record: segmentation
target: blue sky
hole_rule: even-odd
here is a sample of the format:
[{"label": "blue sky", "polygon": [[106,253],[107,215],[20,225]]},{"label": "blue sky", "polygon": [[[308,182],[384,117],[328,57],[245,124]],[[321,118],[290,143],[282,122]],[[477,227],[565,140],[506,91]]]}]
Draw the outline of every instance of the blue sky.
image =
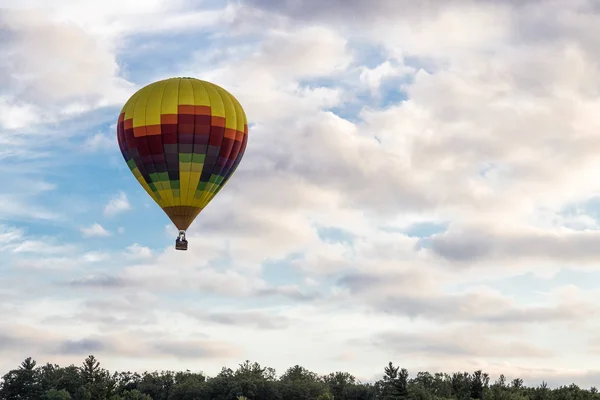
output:
[{"label": "blue sky", "polygon": [[[596,365],[600,339],[597,334],[599,209],[598,103],[591,88],[600,84],[597,15],[563,2],[537,2],[524,5],[453,1],[426,9],[411,1],[383,2],[374,8],[359,0],[345,5],[357,18],[343,18],[336,1],[296,5],[260,0],[197,2],[136,1],[66,2],[51,9],[40,0],[8,5],[1,17],[8,33],[0,48],[0,173],[4,177],[0,205],[0,369],[5,372],[30,355],[40,362],[77,363],[93,352],[107,369],[197,369],[211,374],[249,358],[282,371],[296,363],[322,374],[343,369],[366,381],[377,379],[391,360],[412,372],[483,370],[536,383],[592,385],[599,372]],[[115,126],[121,105],[141,86],[170,76],[193,76],[220,84],[236,96],[246,111],[251,127],[248,148],[237,172],[189,230],[190,251],[177,253],[173,247],[176,229],[132,177],[118,149]],[[538,19],[539,13],[560,15],[551,28]]]}]

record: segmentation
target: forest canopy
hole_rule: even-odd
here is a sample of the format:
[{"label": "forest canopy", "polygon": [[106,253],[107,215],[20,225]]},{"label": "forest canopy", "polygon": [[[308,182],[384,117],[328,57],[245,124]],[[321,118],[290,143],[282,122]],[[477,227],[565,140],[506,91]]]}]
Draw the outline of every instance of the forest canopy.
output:
[{"label": "forest canopy", "polygon": [[492,383],[488,374],[480,370],[472,372],[437,373],[419,372],[411,378],[406,369],[396,366],[391,362],[383,368],[381,379],[373,383],[362,383],[349,373],[337,371],[324,375],[319,375],[299,365],[291,366],[278,378],[275,369],[246,361],[235,370],[225,367],[214,377],[191,371],[159,371],[141,373],[125,371],[108,372],[94,356],[90,354],[80,366],[72,365],[65,367],[49,363],[39,367],[33,358],[27,358],[16,368],[5,374],[0,382],[0,400],[217,400],[441,400],[445,399],[534,400],[575,400],[600,399],[597,388],[583,389],[574,384],[550,389],[544,381],[535,387],[523,386],[523,379],[517,378],[509,381],[502,375]]}]

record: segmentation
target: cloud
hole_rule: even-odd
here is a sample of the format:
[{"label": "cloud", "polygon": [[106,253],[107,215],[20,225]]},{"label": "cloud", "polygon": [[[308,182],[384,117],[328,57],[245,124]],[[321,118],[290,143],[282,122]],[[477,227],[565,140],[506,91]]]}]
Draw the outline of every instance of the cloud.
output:
[{"label": "cloud", "polygon": [[104,209],[104,215],[111,217],[121,213],[132,209],[132,207],[128,200],[127,195],[123,192],[121,192],[117,195],[112,197],[106,205]]},{"label": "cloud", "polygon": [[509,257],[514,262],[525,262],[532,260],[562,262],[580,266],[588,265],[593,268],[600,255],[597,251],[595,245],[600,237],[596,230],[575,231],[567,228],[557,229],[536,229],[521,227],[517,230],[505,231],[487,231],[478,226],[464,229],[453,229],[442,234],[434,235],[431,239],[431,250],[438,256],[459,265],[466,264],[480,263],[484,261],[502,262]]},{"label": "cloud", "polygon": [[560,321],[573,322],[581,321],[582,315],[595,314],[599,311],[591,304],[578,304],[579,308],[574,308],[573,304],[566,303],[555,306],[544,306],[522,307],[517,306],[509,300],[500,296],[474,292],[456,295],[420,296],[392,296],[380,302],[379,306],[381,310],[389,313],[414,317],[422,316],[426,318],[449,321],[472,320],[492,321],[506,323],[547,323]]},{"label": "cloud", "polygon": [[[194,251],[188,248],[187,254],[181,257],[173,257],[170,249],[161,254],[155,255],[151,258],[135,259],[131,265],[123,265],[121,272],[114,276],[84,278],[82,281],[77,281],[78,285],[107,285],[117,287],[123,285],[130,285],[156,292],[202,293],[237,298],[263,298],[278,297],[291,300],[310,301],[319,297],[318,293],[304,290],[296,285],[284,285],[270,284],[257,274],[257,270],[242,268],[231,268],[223,269],[212,266],[217,259],[199,259],[196,254],[204,253],[203,249]],[[165,264],[172,267],[165,268]]]},{"label": "cloud", "polygon": [[153,346],[154,350],[163,355],[172,356],[179,358],[201,359],[206,358],[237,357],[241,355],[240,350],[234,346],[223,343],[208,341],[195,340],[187,341],[172,341],[167,340],[157,343]]},{"label": "cloud", "polygon": [[[498,338],[493,329],[483,329],[476,327],[469,326],[443,332],[438,331],[411,333],[389,332],[376,336],[371,344],[379,348],[384,347],[390,349],[394,357],[412,357],[425,356],[440,358],[472,357],[474,356],[488,359],[495,358],[504,359],[508,357],[520,359],[527,358],[550,358],[555,354],[552,350],[533,345],[525,341],[517,341]],[[485,340],[474,340],[474,337],[485,337]]]},{"label": "cloud", "polygon": [[260,289],[255,293],[259,296],[278,296],[278,295],[286,297],[291,298],[298,301],[308,301],[313,300],[319,296],[313,293],[304,293],[298,286],[294,285],[283,285],[281,286],[271,287],[263,289]]},{"label": "cloud", "polygon": [[51,243],[52,239],[44,240],[44,238],[39,239],[26,239],[14,245],[14,246],[11,250],[15,253],[31,254],[37,256],[46,255],[44,256],[59,255],[67,253],[75,247],[75,246]]},{"label": "cloud", "polygon": [[[159,323],[158,312],[164,304],[158,301],[156,296],[151,293],[139,290],[134,293],[129,293],[123,290],[124,286],[119,286],[118,282],[111,282],[117,285],[111,286],[110,278],[104,277],[104,283],[100,276],[95,279],[89,277],[68,283],[73,287],[85,289],[96,287],[100,289],[120,288],[121,290],[112,292],[110,298],[85,297],[79,301],[76,309],[68,312],[49,312],[42,321],[46,324],[61,327],[70,326],[74,323],[92,324],[99,327],[103,333],[115,332],[122,332],[123,329],[134,330],[141,325],[150,326]],[[71,296],[77,297],[77,292],[71,292]],[[80,295],[86,291],[79,291]],[[150,337],[148,331],[145,336]]]},{"label": "cloud", "polygon": [[95,263],[99,262],[104,261],[110,258],[110,254],[109,254],[105,252],[96,252],[93,251],[85,253],[82,257],[82,260],[89,263]]},{"label": "cloud", "polygon": [[58,351],[62,354],[69,354],[84,355],[97,353],[102,352],[105,348],[105,344],[99,340],[87,339],[82,339],[80,340],[67,340],[60,344]]},{"label": "cloud", "polygon": [[112,234],[108,231],[101,225],[97,223],[94,223],[94,224],[88,227],[84,227],[80,229],[84,237],[106,237],[111,235]]},{"label": "cloud", "polygon": [[[333,107],[340,103],[342,94],[338,88],[329,88],[318,85],[314,87],[300,86],[300,79],[317,79],[323,77],[329,77],[336,73],[342,73],[353,59],[345,39],[335,31],[324,27],[302,27],[292,31],[275,29],[266,31],[266,36],[254,52],[242,47],[233,58],[216,57],[216,64],[208,61],[212,59],[203,49],[190,64],[197,66],[187,71],[191,75],[202,76],[229,89],[244,106],[247,115],[251,115],[253,123],[261,125],[268,122],[271,127],[275,121],[289,125],[288,117],[314,113],[325,107]],[[253,129],[255,140],[265,136],[257,128]],[[271,104],[281,104],[275,113]],[[257,149],[262,146],[256,141],[254,145]],[[260,97],[255,97],[257,92],[261,93]],[[245,65],[241,70],[238,65]]]},{"label": "cloud", "polygon": [[[67,359],[72,356],[84,357],[92,353],[98,357],[120,354],[136,357],[169,357],[186,358],[192,360],[196,360],[204,358],[223,358],[240,355],[239,349],[224,342],[209,339],[205,340],[174,340],[162,337],[149,335],[146,339],[131,342],[133,336],[123,333],[105,336],[101,339],[95,336],[87,336],[83,335],[76,338],[67,339],[58,334],[44,334],[44,330],[36,329],[31,329],[30,333],[18,336],[24,329],[23,325],[2,331],[8,332],[0,338],[0,352],[6,352],[6,346],[11,345],[35,351],[39,355],[52,356],[56,359]],[[188,348],[187,353],[182,350]]]},{"label": "cloud", "polygon": [[0,245],[9,245],[21,239],[24,233],[22,229],[17,228],[4,225],[0,225]]},{"label": "cloud", "polygon": [[[32,221],[36,220],[49,221],[59,221],[62,217],[58,211],[48,209],[48,206],[39,201],[48,191],[52,190],[52,186],[45,183],[35,182],[25,178],[17,182],[7,179],[6,184],[11,190],[17,190],[19,195],[12,195],[0,194],[0,219],[12,221]],[[35,173],[35,170],[30,171]]]},{"label": "cloud", "polygon": [[[390,315],[445,323],[466,322],[496,323],[502,326],[540,324],[546,325],[564,323],[576,325],[585,325],[586,316],[595,315],[600,311],[595,305],[595,294],[585,295],[578,289],[570,286],[555,288],[546,301],[529,304],[517,301],[491,286],[482,284],[470,286],[459,291],[448,291],[441,282],[473,282],[471,276],[457,277],[456,273],[426,266],[419,269],[410,269],[404,272],[389,272],[353,273],[342,276],[338,282],[338,287],[342,289],[340,301],[355,301],[369,305],[371,309]],[[476,275],[483,279],[481,271],[477,271]],[[488,279],[493,282],[493,277]]]},{"label": "cloud", "polygon": [[[346,49],[346,41],[335,32],[329,29],[321,27],[305,27],[295,32],[277,31],[271,31],[266,40],[262,43],[260,53],[256,54],[251,60],[255,67],[267,65],[271,66],[266,74],[274,77],[283,76],[293,76],[297,78],[303,78],[313,76],[324,76],[343,71],[353,59]],[[309,63],[297,63],[298,59],[305,59]]]},{"label": "cloud", "polygon": [[213,268],[194,267],[180,261],[170,261],[171,268],[164,268],[164,258],[158,258],[147,264],[139,264],[125,268],[120,276],[127,281],[151,290],[165,292],[190,291],[200,293],[211,293],[237,297],[247,296],[254,291],[256,287],[262,288],[267,285],[261,279],[236,272],[230,269],[219,271]]},{"label": "cloud", "polygon": [[77,257],[72,257],[78,250],[72,246],[67,246],[60,248],[53,248],[52,252],[47,252],[43,258],[39,254],[45,254],[31,251],[25,256],[22,255],[12,262],[12,267],[25,271],[29,270],[54,271],[62,271],[75,269],[91,262],[97,262],[99,257],[92,253],[87,256]]},{"label": "cloud", "polygon": [[416,73],[415,68],[401,65],[393,65],[390,61],[386,61],[374,68],[363,67],[359,77],[360,82],[367,86],[372,94],[376,94],[379,90],[382,84],[387,80],[394,77],[399,78]]},{"label": "cloud", "polygon": [[320,2],[315,0],[303,2],[279,2],[271,0],[245,0],[244,3],[265,11],[273,15],[280,15],[297,24],[313,24],[326,25],[362,42],[367,38],[373,43],[379,44],[400,56],[407,54],[435,62],[446,56],[471,56],[473,50],[488,49],[494,46],[498,47],[503,40],[509,37],[507,29],[512,21],[512,5],[505,2],[501,3],[488,1],[476,3],[460,0],[445,2],[416,3],[408,1],[381,1],[374,4],[364,0]]},{"label": "cloud", "polygon": [[270,330],[273,329],[281,329],[286,327],[290,324],[287,317],[275,315],[270,315],[259,311],[227,312],[212,312],[208,313],[201,311],[198,312],[190,311],[190,315],[204,321],[208,321],[220,324],[237,327],[243,326],[244,327]]},{"label": "cloud", "polygon": [[106,135],[102,133],[98,133],[86,139],[83,145],[84,149],[88,151],[93,151],[91,152],[97,151],[108,150],[113,149],[113,150],[117,148],[116,142],[113,137],[112,139]]},{"label": "cloud", "polygon": [[[4,9],[0,15],[0,19],[5,27],[1,51],[5,56],[0,64],[0,70],[5,80],[0,96],[11,109],[12,117],[4,127],[18,128],[33,123],[47,121],[55,121],[65,116],[121,100],[132,87],[127,81],[118,76],[119,68],[109,41],[105,41],[72,22],[55,20],[50,14],[34,10]],[[87,54],[82,59],[81,54]]]},{"label": "cloud", "polygon": [[143,246],[139,245],[138,243],[134,243],[134,244],[128,247],[127,246],[126,253],[127,257],[133,259],[147,259],[152,257],[152,252],[150,248]]},{"label": "cloud", "polygon": [[69,283],[70,286],[75,287],[102,288],[119,288],[124,286],[127,284],[123,280],[113,276],[105,275],[92,275],[84,278],[73,280]]}]

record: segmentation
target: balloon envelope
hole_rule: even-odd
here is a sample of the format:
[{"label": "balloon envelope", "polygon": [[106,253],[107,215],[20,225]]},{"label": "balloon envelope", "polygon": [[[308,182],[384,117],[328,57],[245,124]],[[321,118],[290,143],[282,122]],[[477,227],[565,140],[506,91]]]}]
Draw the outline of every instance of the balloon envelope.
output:
[{"label": "balloon envelope", "polygon": [[133,94],[122,109],[118,119],[117,130],[118,142],[123,156],[134,176],[153,199],[164,211],[179,230],[186,230],[200,212],[214,197],[233,174],[244,154],[248,137],[248,129],[246,115],[239,102],[229,92],[212,83],[192,78],[172,78],[149,84]]}]

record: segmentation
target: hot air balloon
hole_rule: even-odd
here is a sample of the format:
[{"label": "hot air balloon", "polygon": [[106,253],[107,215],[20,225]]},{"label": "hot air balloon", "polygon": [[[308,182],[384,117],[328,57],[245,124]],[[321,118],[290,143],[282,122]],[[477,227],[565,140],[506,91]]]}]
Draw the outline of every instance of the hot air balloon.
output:
[{"label": "hot air balloon", "polygon": [[198,215],[224,186],[237,168],[245,152],[248,136],[248,128],[245,112],[236,98],[224,89],[212,83],[193,78],[168,78],[149,84],[133,94],[121,110],[117,125],[117,136],[121,152],[133,175],[150,196],[163,210],[179,231],[175,248],[179,250],[187,250],[186,231]]}]

